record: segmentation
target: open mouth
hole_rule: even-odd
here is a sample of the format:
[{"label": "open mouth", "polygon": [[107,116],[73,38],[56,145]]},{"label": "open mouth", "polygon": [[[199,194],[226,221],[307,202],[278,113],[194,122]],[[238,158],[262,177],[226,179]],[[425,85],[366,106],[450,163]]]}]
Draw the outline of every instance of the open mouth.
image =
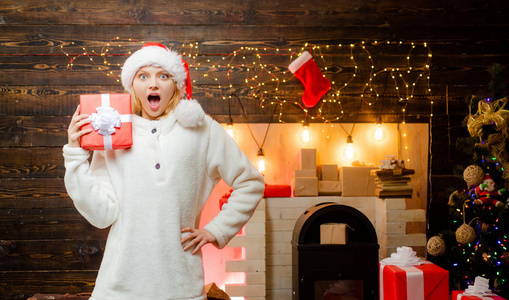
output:
[{"label": "open mouth", "polygon": [[148,100],[150,107],[154,108],[158,108],[160,103],[160,96],[156,94],[153,94],[148,96]]}]

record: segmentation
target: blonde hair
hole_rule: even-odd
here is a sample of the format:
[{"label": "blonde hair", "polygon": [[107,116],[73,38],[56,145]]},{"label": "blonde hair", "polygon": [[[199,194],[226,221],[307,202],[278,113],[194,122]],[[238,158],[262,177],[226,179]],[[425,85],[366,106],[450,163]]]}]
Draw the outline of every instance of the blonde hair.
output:
[{"label": "blonde hair", "polygon": [[[174,83],[174,93],[168,104],[167,108],[165,110],[158,118],[160,118],[167,115],[176,108],[181,98],[181,94],[175,82]],[[140,116],[142,115],[142,106],[141,101],[137,96],[136,94],[133,86],[131,86],[131,92],[130,90],[131,98],[131,109],[132,113],[137,115]]]}]

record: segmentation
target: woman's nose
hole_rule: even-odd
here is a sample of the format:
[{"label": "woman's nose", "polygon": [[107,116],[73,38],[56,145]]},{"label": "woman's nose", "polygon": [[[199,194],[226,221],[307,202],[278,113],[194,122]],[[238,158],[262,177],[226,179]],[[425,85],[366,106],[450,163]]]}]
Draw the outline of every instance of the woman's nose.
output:
[{"label": "woman's nose", "polygon": [[158,88],[159,86],[159,85],[156,79],[152,79],[150,82],[149,88],[150,87],[152,89]]}]

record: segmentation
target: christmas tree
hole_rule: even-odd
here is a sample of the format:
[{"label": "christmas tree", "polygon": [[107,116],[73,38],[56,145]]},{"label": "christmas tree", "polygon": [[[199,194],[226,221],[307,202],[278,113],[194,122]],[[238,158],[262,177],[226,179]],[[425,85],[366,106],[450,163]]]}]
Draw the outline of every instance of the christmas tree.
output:
[{"label": "christmas tree", "polygon": [[494,65],[490,70],[493,78],[489,85],[493,95],[487,98],[473,97],[469,99],[470,110],[466,123],[470,137],[457,140],[457,148],[471,152],[471,164],[462,170],[465,183],[465,190],[454,191],[449,197],[449,229],[429,239],[427,247],[430,255],[441,258],[434,261],[449,270],[451,289],[463,290],[473,283],[475,278],[479,276],[489,279],[490,289],[500,296],[509,299],[509,210],[508,206],[509,186],[509,112],[506,108],[507,98],[502,98],[503,82],[500,77],[501,65]]}]

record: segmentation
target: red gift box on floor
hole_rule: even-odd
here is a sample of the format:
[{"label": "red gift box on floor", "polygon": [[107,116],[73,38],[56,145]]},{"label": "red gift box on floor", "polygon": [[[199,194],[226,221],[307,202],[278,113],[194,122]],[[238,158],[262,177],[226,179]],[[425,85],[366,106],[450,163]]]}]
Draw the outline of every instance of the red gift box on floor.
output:
[{"label": "red gift box on floor", "polygon": [[464,291],[458,290],[454,290],[453,292],[452,290],[452,295],[451,300],[485,300],[489,299],[498,300],[505,300],[505,299],[501,297],[496,295],[486,296],[486,295],[479,297],[480,296],[468,295],[463,295]]},{"label": "red gift box on floor", "polygon": [[132,135],[131,103],[130,94],[124,93],[118,94],[100,94],[80,95],[80,114],[89,114],[92,122],[83,126],[81,130],[92,128],[92,132],[81,137],[81,148],[88,150],[104,150],[123,149],[130,148],[133,142]]},{"label": "red gift box on floor", "polygon": [[265,186],[264,197],[291,197],[291,186],[287,185],[270,185],[266,184]]},{"label": "red gift box on floor", "polygon": [[490,290],[489,285],[489,279],[485,278],[481,276],[477,276],[475,279],[473,284],[468,286],[468,288],[464,291],[452,291],[452,295],[451,300],[486,300],[490,299],[497,300],[503,300],[505,299],[495,294]]},{"label": "red gift box on floor", "polygon": [[380,300],[449,300],[449,272],[434,264],[415,257],[415,251],[408,247],[402,247],[397,249],[397,253],[393,253],[390,258],[383,259],[380,264]]}]

